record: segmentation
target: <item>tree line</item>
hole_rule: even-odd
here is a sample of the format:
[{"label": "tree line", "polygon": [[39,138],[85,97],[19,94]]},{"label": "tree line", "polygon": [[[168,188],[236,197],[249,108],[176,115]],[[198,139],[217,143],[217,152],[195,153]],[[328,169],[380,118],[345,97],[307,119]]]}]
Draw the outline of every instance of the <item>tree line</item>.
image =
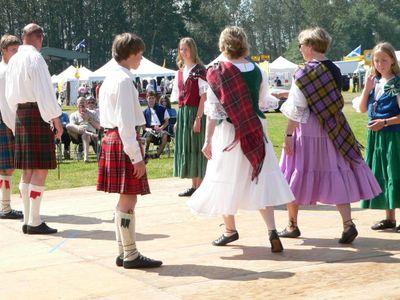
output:
[{"label": "tree line", "polygon": [[[0,0],[0,34],[9,33],[20,36],[22,28],[30,22],[35,22],[44,27],[45,33],[44,46],[54,47],[71,50],[83,39],[88,43],[83,51],[89,54],[89,59],[82,64],[93,70],[101,66],[111,58],[111,45],[115,34],[127,31],[134,32],[143,38],[147,47],[144,56],[161,65],[165,60],[168,68],[176,68],[175,61],[177,45],[180,37],[191,36],[196,40],[202,60],[207,63],[219,55],[218,40],[220,31],[227,25],[241,25],[247,32],[251,48],[251,55],[268,54],[272,60],[282,55],[298,64],[302,60],[297,47],[297,35],[302,29],[312,26],[321,26],[328,30],[334,39],[328,56],[336,60],[340,59],[356,47],[361,44],[363,49],[371,49],[378,41],[390,41],[396,49],[400,49],[400,1],[396,0],[218,0],[214,1],[192,0],[119,0]],[[60,72],[66,65],[55,61],[49,66],[52,73]]]}]

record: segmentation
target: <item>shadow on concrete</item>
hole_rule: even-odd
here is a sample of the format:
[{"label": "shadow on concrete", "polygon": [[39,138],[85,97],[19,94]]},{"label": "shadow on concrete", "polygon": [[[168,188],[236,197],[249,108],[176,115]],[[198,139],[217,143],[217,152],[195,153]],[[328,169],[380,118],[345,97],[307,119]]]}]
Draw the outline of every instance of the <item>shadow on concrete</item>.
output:
[{"label": "shadow on concrete", "polygon": [[244,281],[256,280],[261,278],[274,279],[285,279],[294,276],[295,273],[289,272],[278,271],[256,272],[244,269],[227,267],[214,266],[210,266],[191,264],[183,264],[181,265],[164,265],[160,268],[154,269],[147,269],[146,272],[152,272],[157,273],[161,276],[182,277],[186,277],[193,276],[197,277],[199,276],[210,279],[217,280]]},{"label": "shadow on concrete", "polygon": [[101,219],[96,217],[83,216],[75,215],[67,215],[63,214],[65,215],[50,216],[44,215],[46,216],[42,216],[42,219],[47,222],[51,222],[67,224],[83,224],[81,225],[88,224],[96,224],[107,223],[111,223],[115,222],[112,219],[108,220]]},{"label": "shadow on concrete", "polygon": [[[103,240],[111,240],[115,241],[116,240],[114,231],[100,230],[76,230],[71,229],[67,230],[64,230],[53,235],[58,236],[68,239],[72,239],[76,238],[80,239]],[[148,234],[136,233],[136,241],[146,241],[170,237],[169,235],[159,234]]]},{"label": "shadow on concrete", "polygon": [[[392,256],[396,254],[390,251],[400,251],[400,242],[393,240],[387,240],[379,242],[379,239],[362,238],[358,238],[354,245],[339,245],[335,239],[304,239],[303,246],[315,246],[314,248],[300,249],[286,249],[281,253],[271,253],[269,247],[256,247],[237,245],[229,247],[242,250],[242,254],[220,257],[224,260],[265,260],[288,261],[320,262],[329,263],[359,263],[359,260],[367,260],[368,262],[385,263],[400,263],[400,259]],[[281,243],[285,246],[283,238]]]}]

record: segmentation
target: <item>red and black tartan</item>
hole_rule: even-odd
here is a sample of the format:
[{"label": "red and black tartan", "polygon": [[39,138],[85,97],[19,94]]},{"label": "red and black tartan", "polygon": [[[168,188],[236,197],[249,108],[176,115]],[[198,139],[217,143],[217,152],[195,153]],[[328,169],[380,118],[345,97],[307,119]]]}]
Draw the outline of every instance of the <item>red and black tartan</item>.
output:
[{"label": "red and black tartan", "polygon": [[54,134],[50,128],[50,124],[43,121],[37,103],[27,103],[23,104],[19,104],[16,115],[15,142],[15,169],[54,169],[57,167],[55,149]]},{"label": "red and black tartan", "polygon": [[[106,133],[102,141],[102,147],[99,162],[99,168],[97,184],[97,190],[111,193],[143,195],[151,193],[150,192],[146,173],[141,179],[133,177],[134,167],[128,155],[123,151],[123,144],[118,132],[118,129],[109,129]],[[139,142],[140,140],[140,135],[136,135]],[[143,156],[143,148],[142,151]]]},{"label": "red and black tartan", "polygon": [[0,114],[0,170],[13,169],[14,169],[14,136],[12,132],[6,125],[2,120],[1,116],[1,112]]},{"label": "red and black tartan", "polygon": [[265,150],[264,139],[266,139],[261,122],[253,107],[251,95],[248,87],[241,74],[240,70],[231,63],[227,62],[220,62],[207,70],[207,82],[223,106],[235,129],[235,138],[233,142],[223,150],[228,151],[234,147],[239,141],[244,154],[249,161],[253,168],[252,179],[256,178],[261,171],[265,155]]}]

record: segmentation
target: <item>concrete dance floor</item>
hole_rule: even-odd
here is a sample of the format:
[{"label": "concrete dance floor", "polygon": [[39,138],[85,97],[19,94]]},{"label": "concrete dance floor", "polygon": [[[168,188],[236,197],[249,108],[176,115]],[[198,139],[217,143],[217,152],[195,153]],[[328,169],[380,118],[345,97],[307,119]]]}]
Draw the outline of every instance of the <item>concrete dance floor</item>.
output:
[{"label": "concrete dance floor", "polygon": [[[49,236],[22,235],[20,220],[0,220],[0,299],[230,299],[400,299],[400,234],[389,231],[376,233],[368,228],[372,223],[383,218],[384,211],[362,210],[354,205],[354,219],[360,234],[353,245],[341,246],[337,242],[342,230],[339,215],[335,208],[327,206],[312,207],[300,211],[299,226],[303,235],[296,239],[281,239],[286,250],[280,254],[271,254],[265,226],[258,212],[241,211],[236,218],[240,239],[226,247],[213,247],[210,242],[219,236],[223,230],[221,218],[208,218],[192,215],[185,203],[186,199],[176,195],[189,186],[191,181],[173,178],[150,181],[151,195],[140,197],[136,213],[137,223],[137,246],[145,256],[162,260],[165,264],[160,268],[141,270],[128,270],[115,266],[116,246],[112,213],[118,196],[95,191],[95,187],[89,187],[45,192],[42,207],[43,218],[51,226],[59,229],[59,233]],[[277,229],[282,229],[288,223],[285,207],[277,207],[276,212]],[[13,208],[22,209],[22,204],[17,194],[12,197]]]}]

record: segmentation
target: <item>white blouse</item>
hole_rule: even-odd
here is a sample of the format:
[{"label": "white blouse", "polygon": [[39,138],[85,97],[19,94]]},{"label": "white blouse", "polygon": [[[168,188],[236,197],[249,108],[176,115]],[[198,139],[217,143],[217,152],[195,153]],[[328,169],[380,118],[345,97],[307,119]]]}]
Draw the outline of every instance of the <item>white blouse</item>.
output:
[{"label": "white blouse", "polygon": [[[277,109],[279,105],[279,101],[276,97],[272,96],[269,92],[268,83],[268,76],[264,71],[260,69],[262,76],[262,82],[260,87],[259,96],[259,106],[262,111],[269,109]],[[205,103],[204,113],[211,119],[226,119],[227,117],[225,110],[215,94],[209,86],[207,93],[207,99]],[[247,63],[232,63],[242,72],[249,72],[254,70],[255,66],[253,63],[249,62]],[[221,57],[221,61],[229,61],[229,59],[225,57]]]},{"label": "white blouse", "polygon": [[288,98],[282,105],[280,109],[283,114],[289,119],[301,123],[307,123],[309,117],[310,111],[308,107],[307,101],[304,95],[298,87],[295,82],[293,82],[290,89]]},{"label": "white blouse", "polygon": [[15,55],[10,59],[6,74],[6,98],[12,112],[16,113],[18,104],[33,102],[37,103],[42,118],[45,122],[49,122],[53,119],[59,117],[62,113],[61,109],[57,101],[46,62],[40,53],[32,45],[21,45]]},{"label": "white blouse", "polygon": [[124,151],[134,163],[142,161],[141,149],[136,138],[136,126],[140,126],[145,124],[144,116],[138,98],[138,92],[133,83],[135,79],[133,74],[127,69],[119,65],[116,69],[109,74],[104,81],[100,89],[99,102],[100,124],[103,128],[117,128],[123,144]]},{"label": "white blouse", "polygon": [[[178,78],[178,74],[179,70],[175,73],[175,77],[173,82],[173,86],[170,98],[172,103],[173,102],[178,102],[179,95]],[[198,80],[199,92],[199,96],[201,96],[207,92],[208,85],[206,81],[200,78]],[[195,65],[190,68],[189,68],[185,65],[183,69],[183,79],[184,83],[185,83],[189,76],[190,72],[196,65]]]},{"label": "white blouse", "polygon": [[1,61],[0,64],[0,110],[2,117],[3,122],[5,123],[8,128],[12,130],[13,133],[15,133],[15,113],[12,112],[7,102],[5,95],[5,86],[6,82],[5,78],[7,69],[7,64],[3,61]]}]

